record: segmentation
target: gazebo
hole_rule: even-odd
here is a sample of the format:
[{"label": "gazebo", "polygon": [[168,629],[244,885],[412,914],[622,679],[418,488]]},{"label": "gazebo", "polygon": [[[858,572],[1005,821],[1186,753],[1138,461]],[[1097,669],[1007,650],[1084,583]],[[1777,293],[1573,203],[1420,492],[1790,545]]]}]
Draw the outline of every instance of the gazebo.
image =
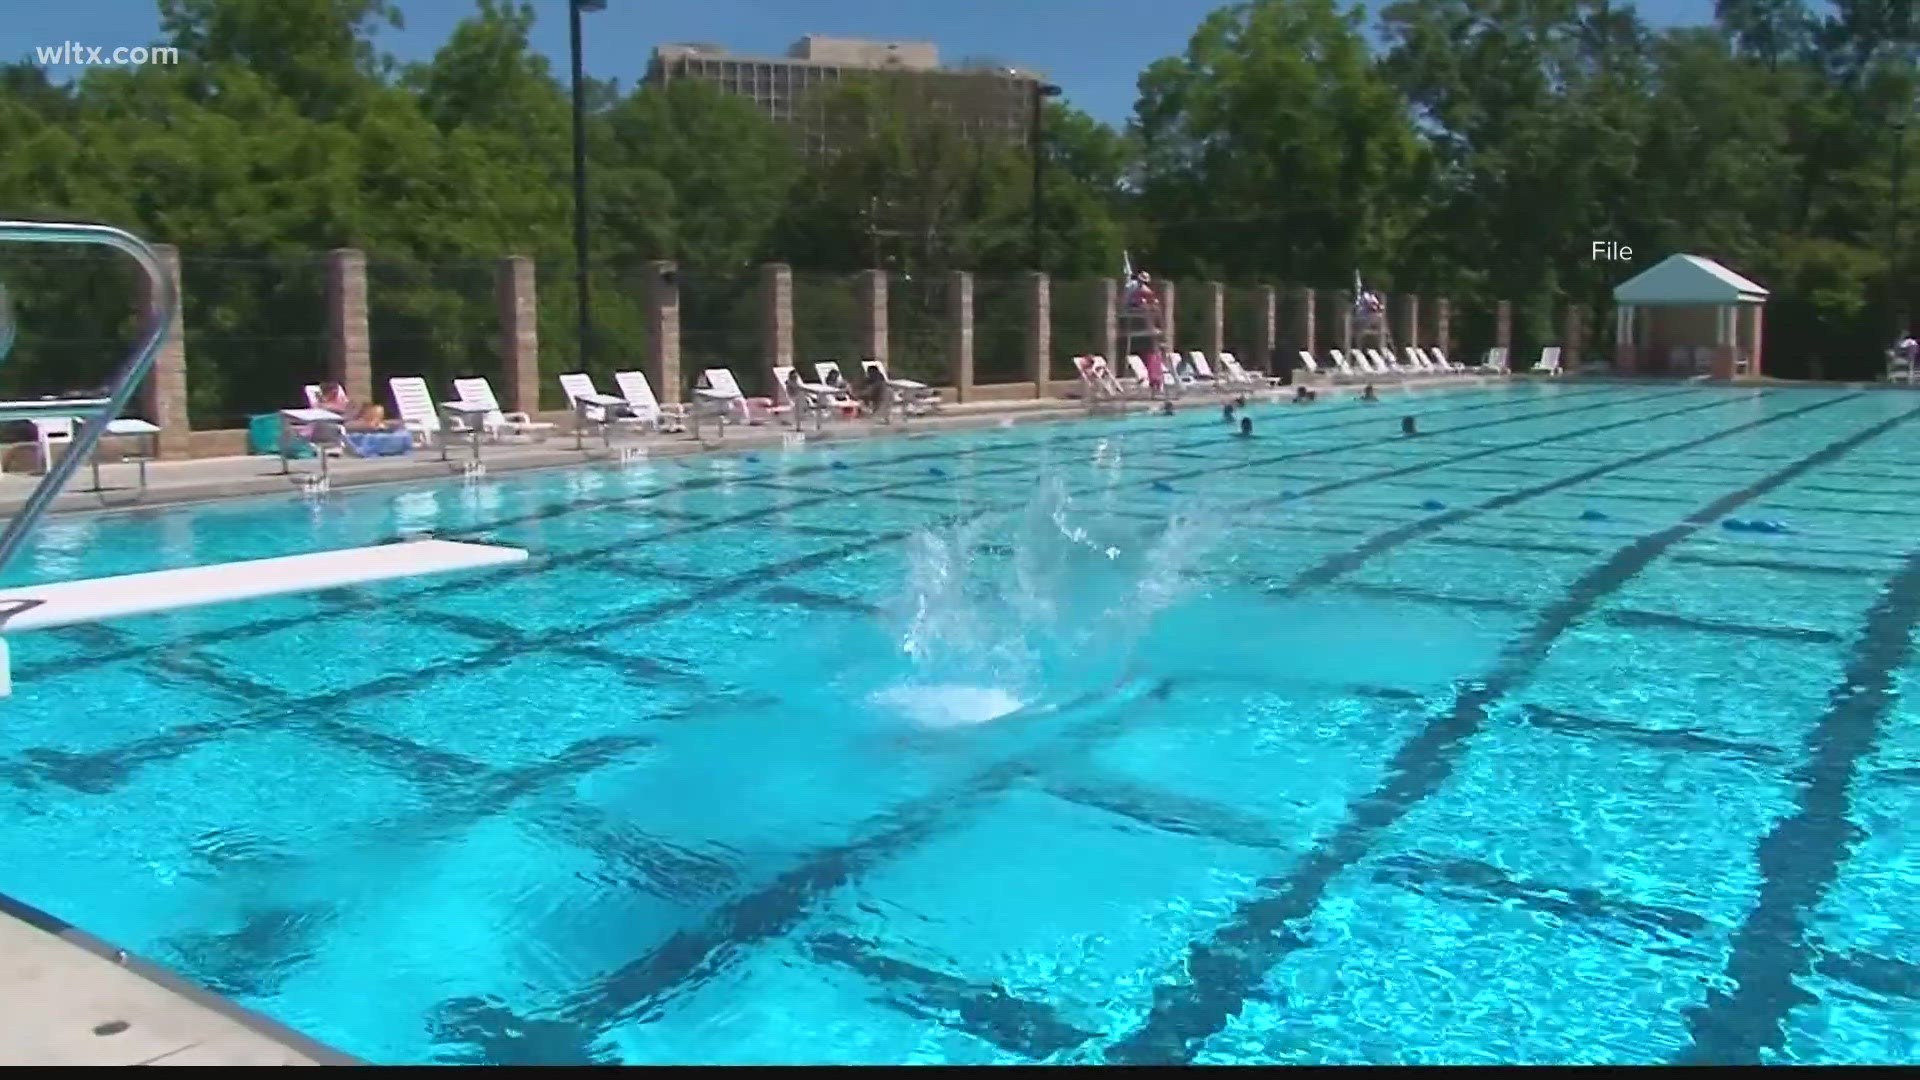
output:
[{"label": "gazebo", "polygon": [[1706,374],[1718,380],[1762,374],[1763,313],[1769,290],[1713,261],[1696,255],[1675,254],[1615,287],[1617,329],[1616,371],[1621,374],[1690,375]]}]

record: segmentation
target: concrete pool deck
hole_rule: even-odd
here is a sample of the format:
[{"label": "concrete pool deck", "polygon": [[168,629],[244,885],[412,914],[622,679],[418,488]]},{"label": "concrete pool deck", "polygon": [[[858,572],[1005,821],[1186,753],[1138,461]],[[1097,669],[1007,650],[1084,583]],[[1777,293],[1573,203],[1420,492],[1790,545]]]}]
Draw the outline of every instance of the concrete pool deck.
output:
[{"label": "concrete pool deck", "polygon": [[[0,894],[0,1065],[365,1065],[110,945],[59,919]],[[292,478],[282,473],[278,459],[257,456],[153,463],[145,493],[134,490],[132,465],[108,465],[103,472],[109,491],[64,494],[55,504],[56,512],[92,512],[292,493],[317,463],[296,461]],[[489,474],[617,461],[621,445],[646,445],[651,458],[781,447],[785,430],[772,426],[731,430],[724,441],[667,436],[616,443],[611,454],[589,437],[584,451],[576,450],[571,432],[554,436],[547,445],[489,446],[484,451]],[[885,426],[861,422],[829,422],[824,440],[808,432],[809,443],[844,443],[879,437],[928,435],[1014,423],[1089,416],[1087,406],[1074,400],[1044,400],[949,407],[945,415]],[[436,481],[462,475],[458,447],[446,463],[433,451],[402,460],[334,461],[331,476],[334,490],[379,484]],[[39,476],[0,475],[0,515],[15,514]],[[1388,402],[1401,389],[1486,385],[1482,377],[1448,377],[1381,384],[1378,388]],[[1217,410],[1226,396],[1191,392],[1175,408]],[[1359,386],[1315,386],[1326,398],[1359,392]],[[1141,413],[1158,406],[1131,402],[1124,411]]]},{"label": "concrete pool deck", "polygon": [[361,1064],[266,1018],[243,1009],[31,907],[0,896],[0,1066],[300,1066]]}]

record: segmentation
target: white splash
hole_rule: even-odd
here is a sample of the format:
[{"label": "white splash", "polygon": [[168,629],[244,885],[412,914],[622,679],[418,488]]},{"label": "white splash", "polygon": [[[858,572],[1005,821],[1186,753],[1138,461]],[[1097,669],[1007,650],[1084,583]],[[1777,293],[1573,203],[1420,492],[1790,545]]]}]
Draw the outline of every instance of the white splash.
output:
[{"label": "white splash", "polygon": [[949,528],[924,530],[910,541],[904,585],[895,609],[898,648],[911,665],[907,680],[871,695],[872,703],[921,727],[942,729],[975,726],[1045,704],[1050,698],[1113,682],[1133,666],[1130,656],[1156,617],[1191,590],[1191,569],[1210,554],[1220,516],[1175,514],[1145,537],[1136,518],[1102,518],[1077,506],[1061,480],[1043,477],[1032,500],[1010,520],[996,515]]}]

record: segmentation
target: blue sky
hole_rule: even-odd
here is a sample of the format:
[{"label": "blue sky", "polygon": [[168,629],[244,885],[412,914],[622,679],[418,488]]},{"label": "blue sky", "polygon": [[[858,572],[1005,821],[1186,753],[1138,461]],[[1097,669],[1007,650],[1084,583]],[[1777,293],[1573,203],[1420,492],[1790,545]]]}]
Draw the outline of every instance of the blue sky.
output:
[{"label": "blue sky", "polygon": [[[1105,121],[1121,122],[1131,113],[1136,75],[1152,60],[1181,51],[1197,22],[1223,0],[694,0],[609,0],[607,10],[587,16],[585,55],[589,74],[630,84],[642,74],[650,48],[666,41],[711,41],[739,51],[778,53],[804,33],[933,40],[947,57],[991,56],[1043,69],[1066,90],[1068,100]],[[69,41],[106,48],[151,43],[159,36],[156,0],[2,0],[10,10],[0,22],[0,58],[29,57],[34,47]],[[474,6],[472,0],[399,0],[408,28],[385,36],[383,46],[402,60],[426,59]],[[566,0],[533,0],[540,17],[534,44],[553,57],[557,72],[566,71]],[[1714,0],[1639,0],[1638,7],[1656,25],[1708,22]]]}]

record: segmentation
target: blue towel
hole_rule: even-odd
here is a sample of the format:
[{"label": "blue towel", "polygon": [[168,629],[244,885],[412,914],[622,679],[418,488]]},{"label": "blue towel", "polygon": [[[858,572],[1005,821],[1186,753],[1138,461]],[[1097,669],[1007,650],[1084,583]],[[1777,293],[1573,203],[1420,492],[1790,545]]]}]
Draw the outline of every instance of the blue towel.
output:
[{"label": "blue towel", "polygon": [[411,438],[406,432],[347,432],[344,437],[354,456],[365,458],[407,455],[411,447]]}]

